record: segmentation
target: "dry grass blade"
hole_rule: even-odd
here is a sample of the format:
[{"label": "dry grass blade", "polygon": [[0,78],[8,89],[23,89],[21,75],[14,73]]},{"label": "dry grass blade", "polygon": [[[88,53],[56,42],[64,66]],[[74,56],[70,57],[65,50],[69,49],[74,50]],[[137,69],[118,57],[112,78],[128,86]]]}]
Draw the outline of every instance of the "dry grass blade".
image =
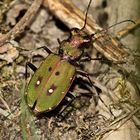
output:
[{"label": "dry grass blade", "polygon": [[28,107],[25,100],[25,81],[23,81],[23,84],[21,92],[21,105],[20,103],[21,111],[21,124],[22,138],[25,140],[31,139],[38,140],[39,140],[39,136],[37,136],[36,132],[37,132],[34,120],[34,117],[28,109]]},{"label": "dry grass blade", "polygon": [[0,94],[0,99],[1,101],[7,109],[10,114],[11,112],[11,111],[7,103],[1,96]]},{"label": "dry grass blade", "polygon": [[140,108],[139,106],[138,108],[137,108],[133,111],[125,114],[119,118],[115,119],[110,125],[97,133],[96,135],[99,136],[99,139],[103,137],[102,136],[108,132],[112,131],[116,131],[117,130],[122,126],[128,121],[133,118],[134,115],[139,112]]}]

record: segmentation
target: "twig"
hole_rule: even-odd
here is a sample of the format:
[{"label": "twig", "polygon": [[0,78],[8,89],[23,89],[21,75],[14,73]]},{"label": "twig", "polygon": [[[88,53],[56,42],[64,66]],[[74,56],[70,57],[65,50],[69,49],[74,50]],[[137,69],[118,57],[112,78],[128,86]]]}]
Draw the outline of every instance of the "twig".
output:
[{"label": "twig", "polygon": [[[122,126],[136,114],[140,109],[140,107],[139,107],[130,113],[125,114],[125,115],[120,118],[117,119],[113,122],[107,127],[96,134],[96,135],[101,137],[108,132],[112,131],[116,131],[117,130]],[[120,124],[116,124],[119,123],[120,122]]]},{"label": "twig", "polygon": [[6,34],[1,35],[0,40],[0,46],[1,46],[6,42],[12,39],[13,39],[19,34],[24,31],[25,27],[31,22],[38,10],[42,2],[42,0],[34,0],[34,1],[25,14],[19,22],[14,26],[12,30],[11,30]]},{"label": "twig", "polygon": [[109,125],[112,126],[121,121],[123,121],[118,125],[119,126],[113,129],[116,130],[118,129],[129,120],[133,117],[132,116],[136,114],[140,109],[140,107],[139,107],[130,113],[128,113],[124,116],[116,120],[111,124]]}]

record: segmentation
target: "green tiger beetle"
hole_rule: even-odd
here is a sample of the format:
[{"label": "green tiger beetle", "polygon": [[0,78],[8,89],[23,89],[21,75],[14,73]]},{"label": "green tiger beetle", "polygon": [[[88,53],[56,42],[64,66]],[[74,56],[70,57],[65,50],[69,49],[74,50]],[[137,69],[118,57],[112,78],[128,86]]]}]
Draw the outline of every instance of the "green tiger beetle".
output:
[{"label": "green tiger beetle", "polygon": [[26,95],[27,102],[28,106],[32,109],[35,114],[41,114],[39,113],[49,112],[55,109],[61,102],[67,94],[75,78],[76,78],[77,74],[79,74],[87,78],[87,81],[92,85],[89,75],[87,72],[80,70],[77,69],[79,64],[80,63],[93,60],[85,51],[91,45],[94,40],[92,35],[88,35],[83,29],[85,28],[87,17],[88,10],[92,0],[90,0],[86,13],[84,26],[80,29],[76,28],[71,29],[69,38],[65,40],[61,41],[58,41],[60,45],[59,47],[58,54],[52,52],[49,48],[45,47],[44,48],[47,52],[49,54],[46,59],[42,63],[38,69],[32,64],[29,61],[26,65],[26,74],[27,72],[27,66],[28,66],[35,72],[30,81],[27,88]]},{"label": "green tiger beetle", "polygon": [[[71,86],[77,74],[81,74],[83,76],[87,77],[87,78],[91,84],[91,81],[88,75],[88,73],[81,70],[77,70],[77,66],[79,65],[79,62],[88,61],[92,60],[91,59],[89,55],[88,55],[84,52],[85,48],[89,48],[88,47],[92,41],[92,39],[89,35],[82,31],[85,25],[84,25],[82,29],[75,28],[71,29],[70,35],[68,39],[62,41],[58,41],[60,45],[59,47],[58,54],[52,52],[49,48],[45,47],[43,47],[47,52],[49,54],[46,59],[42,63],[38,69],[32,64],[29,62],[27,62],[26,67],[26,75],[27,73],[27,66],[28,66],[35,72],[30,81],[27,88],[26,94],[26,98],[28,106],[32,109],[35,114],[38,114],[51,111],[57,107],[69,91],[69,89]],[[88,13],[89,6],[91,2],[91,0],[90,1],[88,5],[87,12]],[[86,21],[87,15],[87,13],[86,15],[85,19]]]}]

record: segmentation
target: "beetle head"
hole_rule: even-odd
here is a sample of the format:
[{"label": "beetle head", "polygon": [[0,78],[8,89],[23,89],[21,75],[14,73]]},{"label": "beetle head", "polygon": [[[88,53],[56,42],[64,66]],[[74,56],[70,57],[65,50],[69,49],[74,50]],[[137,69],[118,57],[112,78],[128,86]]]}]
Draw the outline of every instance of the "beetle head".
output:
[{"label": "beetle head", "polygon": [[64,59],[71,60],[75,60],[80,59],[80,58],[82,55],[85,49],[89,47],[89,42],[91,42],[91,40],[89,36],[90,35],[88,35],[84,32],[81,30],[77,28],[73,28],[70,33],[70,35],[68,39],[61,42],[60,45],[59,53]]}]

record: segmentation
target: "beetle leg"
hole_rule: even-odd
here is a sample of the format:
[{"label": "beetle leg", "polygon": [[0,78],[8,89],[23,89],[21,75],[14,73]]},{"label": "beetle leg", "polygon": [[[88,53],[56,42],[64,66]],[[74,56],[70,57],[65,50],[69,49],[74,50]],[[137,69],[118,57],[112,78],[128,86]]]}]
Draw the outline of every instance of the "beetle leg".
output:
[{"label": "beetle leg", "polygon": [[37,70],[36,65],[35,67],[32,63],[28,62],[26,63],[25,76],[26,80],[27,78],[27,68],[29,67],[35,72]]},{"label": "beetle leg", "polygon": [[95,60],[101,60],[102,62],[103,58],[94,58],[88,57],[84,57],[82,58],[81,58],[80,62],[90,61]]},{"label": "beetle leg", "polygon": [[74,97],[71,91],[69,91],[67,95],[64,99],[69,102],[67,104],[62,110],[61,110],[57,116],[58,116],[60,122],[61,121],[65,118],[64,117],[72,110],[69,110],[64,116],[63,113],[70,104],[74,101],[75,97],[75,95]]},{"label": "beetle leg", "polygon": [[94,93],[96,95],[94,96],[95,98],[94,102],[95,100],[95,104],[97,104],[97,99],[99,99],[108,110],[108,111],[111,115],[115,117],[110,108],[100,96],[100,93],[96,90],[95,89],[99,87],[92,88],[94,87],[92,85],[92,87],[88,85],[86,85],[86,86],[90,92]]},{"label": "beetle leg", "polygon": [[95,60],[101,60],[102,62],[103,58],[99,57],[101,58],[93,58],[86,52],[85,51],[84,55],[80,60],[80,62],[90,61]]},{"label": "beetle leg", "polygon": [[101,60],[102,61],[104,59],[100,58],[94,58],[88,57],[84,57],[82,58],[81,58],[79,62],[83,62],[95,60]]},{"label": "beetle leg", "polygon": [[61,42],[59,38],[57,38],[57,42],[58,42],[60,46]]},{"label": "beetle leg", "polygon": [[76,70],[76,72],[85,77],[86,77],[91,85],[92,86],[94,86],[92,81],[89,76],[89,73],[86,72],[81,70]]},{"label": "beetle leg", "polygon": [[52,50],[51,50],[47,47],[45,46],[41,46],[43,47],[39,47],[38,49],[42,48],[49,54],[53,53]]},{"label": "beetle leg", "polygon": [[37,103],[37,99],[36,99],[32,107],[31,108],[33,111],[35,108]]},{"label": "beetle leg", "polygon": [[[109,111],[113,116],[114,116],[109,108],[104,101],[100,96],[99,93],[100,95],[99,91],[98,93],[99,89],[102,91],[101,89],[96,86],[95,86],[90,78],[88,73],[84,71],[80,70],[77,71],[83,76],[86,77],[87,77],[88,82],[92,85],[87,84],[89,83],[85,84],[85,82],[84,82],[84,86],[86,86],[86,87],[90,92],[95,94],[94,98],[95,96],[95,102],[97,105],[97,99],[99,99]],[[86,80],[82,77],[81,78],[83,79],[79,81],[82,82],[82,80],[84,81]],[[98,89],[98,91],[96,90]]]},{"label": "beetle leg", "polygon": [[[90,79],[89,75],[90,74],[86,72],[81,70],[77,70],[78,73],[83,76],[87,78],[87,79],[90,84],[91,85],[87,86],[92,88],[95,87],[95,86],[92,80]],[[99,98],[101,97],[99,96],[98,94]],[[101,101],[103,100],[101,99],[100,99]]]}]

